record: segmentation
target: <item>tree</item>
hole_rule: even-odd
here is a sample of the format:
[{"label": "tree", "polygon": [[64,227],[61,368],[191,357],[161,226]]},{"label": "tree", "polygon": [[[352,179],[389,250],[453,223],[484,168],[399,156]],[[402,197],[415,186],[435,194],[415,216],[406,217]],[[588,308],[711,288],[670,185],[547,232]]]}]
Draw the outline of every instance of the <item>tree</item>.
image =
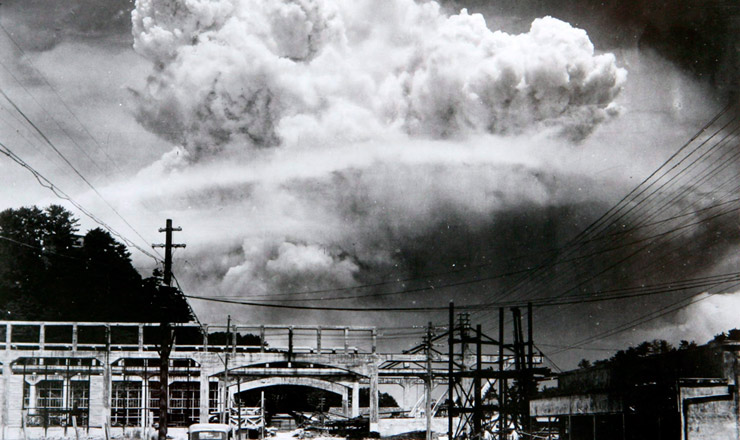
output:
[{"label": "tree", "polygon": [[590,361],[586,359],[582,359],[578,364],[578,368],[584,369],[586,368],[590,368],[592,365]]},{"label": "tree", "polygon": [[[390,394],[383,392],[379,392],[378,406],[381,407],[399,407],[399,406],[395,399]],[[359,389],[359,403],[361,407],[369,407],[369,397],[370,391],[368,387],[364,387]]]},{"label": "tree", "polygon": [[80,247],[78,243],[78,223],[71,213],[60,206],[53,205],[43,210],[37,207],[10,209],[0,212],[0,307],[0,311],[6,319],[23,320],[120,321],[158,322],[163,313],[173,322],[185,322],[190,320],[190,309],[180,292],[162,289],[157,278],[143,279],[131,263],[130,254],[124,245],[117,241],[105,230],[98,228],[90,230],[84,236]]},{"label": "tree", "polygon": [[645,341],[635,346],[630,347],[626,350],[619,350],[615,355],[610,358],[611,361],[616,361],[628,359],[641,358],[658,354],[663,354],[675,351],[676,350],[671,344],[664,340],[660,339],[656,339],[652,341]]},{"label": "tree", "polygon": [[3,238],[0,242],[0,308],[7,319],[49,319],[48,304],[53,304],[57,296],[50,291],[50,279],[55,279],[58,275],[67,273],[72,260],[76,258],[69,255],[74,242],[74,234],[77,230],[77,220],[68,212],[61,207],[53,205],[42,211],[37,207],[10,209],[0,212],[0,234]]}]

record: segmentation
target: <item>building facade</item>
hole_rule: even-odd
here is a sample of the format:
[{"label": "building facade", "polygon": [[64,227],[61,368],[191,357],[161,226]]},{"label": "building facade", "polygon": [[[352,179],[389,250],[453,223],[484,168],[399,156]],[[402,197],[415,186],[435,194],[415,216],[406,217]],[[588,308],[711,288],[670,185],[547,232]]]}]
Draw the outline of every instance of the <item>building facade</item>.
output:
[{"label": "building facade", "polygon": [[[0,434],[3,440],[47,438],[110,438],[120,436],[146,438],[152,436],[159,421],[160,359],[156,342],[161,340],[158,325],[123,323],[72,323],[0,322],[0,362],[2,366],[0,385]],[[168,400],[168,425],[177,438],[192,423],[203,423],[233,405],[235,394],[252,389],[281,385],[305,386],[322,389],[341,396],[342,410],[348,418],[359,414],[359,390],[361,385],[370,387],[369,422],[378,427],[378,368],[385,359],[375,351],[375,329],[369,328],[335,327],[284,327],[276,326],[217,328],[204,328],[194,325],[176,326],[173,348],[169,359]],[[259,335],[258,345],[238,344],[240,334]],[[208,336],[213,331],[219,332],[223,340],[218,344],[209,343]]]},{"label": "building facade", "polygon": [[559,376],[557,388],[530,402],[531,415],[550,422],[556,427],[561,440],[621,440],[625,439],[698,440],[735,440],[740,438],[740,413],[738,383],[740,342],[718,343],[641,358],[629,357],[608,362],[592,367],[564,373]]}]

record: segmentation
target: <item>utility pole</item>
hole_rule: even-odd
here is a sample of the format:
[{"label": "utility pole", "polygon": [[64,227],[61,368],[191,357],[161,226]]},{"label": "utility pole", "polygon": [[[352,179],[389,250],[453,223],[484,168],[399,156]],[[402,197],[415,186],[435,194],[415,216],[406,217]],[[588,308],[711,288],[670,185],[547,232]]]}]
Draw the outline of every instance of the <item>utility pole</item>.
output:
[{"label": "utility pole", "polygon": [[425,339],[426,368],[427,372],[427,376],[425,379],[425,407],[426,429],[426,440],[432,440],[432,431],[431,427],[432,415],[432,391],[433,383],[432,356],[433,328],[431,322],[428,322],[427,331]]},{"label": "utility pole", "polygon": [[[160,380],[159,415],[158,440],[166,440],[167,434],[168,412],[168,391],[169,369],[169,359],[173,341],[173,331],[166,308],[166,304],[163,302],[161,311],[160,332],[161,339],[159,352],[160,356]],[[166,232],[166,237],[165,244],[153,244],[154,248],[163,247],[165,251],[163,282],[164,286],[160,286],[160,295],[161,299],[167,299],[170,293],[172,278],[172,248],[184,248],[186,244],[172,244],[172,231],[182,231],[181,227],[173,228],[171,219],[166,219],[166,228],[160,228],[159,232]]]},{"label": "utility pole", "polygon": [[230,344],[231,338],[231,322],[230,315],[228,315],[227,320],[226,345],[224,365],[225,371],[224,369],[223,384],[223,412],[221,415],[221,423],[227,424],[230,423],[229,392],[229,370],[228,366],[229,360],[229,353],[231,350]]},{"label": "utility pole", "polygon": [[449,317],[448,338],[448,407],[448,440],[454,440],[453,425],[453,413],[455,408],[454,397],[454,373],[453,369],[454,365],[454,346],[455,342],[454,337],[454,332],[455,328],[454,321],[454,302],[450,301],[449,306],[448,319]]}]

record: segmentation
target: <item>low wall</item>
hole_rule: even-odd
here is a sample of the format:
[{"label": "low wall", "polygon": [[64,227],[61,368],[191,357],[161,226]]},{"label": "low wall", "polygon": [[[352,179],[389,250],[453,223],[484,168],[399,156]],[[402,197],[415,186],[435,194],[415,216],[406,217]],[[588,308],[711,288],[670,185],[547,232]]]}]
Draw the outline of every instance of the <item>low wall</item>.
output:
[{"label": "low wall", "polygon": [[[72,427],[51,427],[45,430],[40,427],[28,427],[25,431],[21,428],[13,427],[6,427],[4,434],[4,440],[102,440],[106,439],[106,432],[100,427],[87,429],[83,428],[78,428],[76,433]],[[157,440],[157,430],[153,428],[148,428],[145,434],[141,428],[110,428],[110,440]],[[168,439],[179,440],[187,440],[187,428],[168,428]]]},{"label": "low wall", "polygon": [[[386,437],[405,433],[426,430],[426,418],[387,418],[379,420],[379,433],[382,437]],[[432,433],[446,434],[448,427],[448,418],[436,417],[432,419]]]}]

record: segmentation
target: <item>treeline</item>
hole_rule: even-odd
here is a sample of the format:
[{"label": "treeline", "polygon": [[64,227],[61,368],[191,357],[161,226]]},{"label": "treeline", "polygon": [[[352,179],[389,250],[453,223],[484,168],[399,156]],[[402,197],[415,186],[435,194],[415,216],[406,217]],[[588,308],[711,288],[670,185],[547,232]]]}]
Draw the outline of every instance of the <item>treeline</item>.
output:
[{"label": "treeline", "polygon": [[166,319],[172,322],[187,322],[192,318],[186,299],[174,289],[162,288],[158,276],[143,278],[133,266],[127,248],[102,229],[98,228],[87,231],[84,235],[78,235],[78,220],[61,206],[52,205],[42,210],[35,206],[3,210],[0,214],[0,315],[6,320],[87,321],[156,322]]},{"label": "treeline", "polygon": [[[698,347],[697,343],[694,341],[681,340],[677,347],[667,341],[662,339],[656,339],[651,341],[646,341],[623,350],[618,350],[614,355],[607,359],[598,360],[593,363],[586,359],[582,359],[578,364],[578,368],[588,368],[595,365],[602,365],[607,363],[620,362],[627,362],[655,355],[671,353],[678,351],[694,349]],[[730,341],[740,341],[740,329],[732,329],[727,332],[716,334],[708,344],[719,344]]]}]

